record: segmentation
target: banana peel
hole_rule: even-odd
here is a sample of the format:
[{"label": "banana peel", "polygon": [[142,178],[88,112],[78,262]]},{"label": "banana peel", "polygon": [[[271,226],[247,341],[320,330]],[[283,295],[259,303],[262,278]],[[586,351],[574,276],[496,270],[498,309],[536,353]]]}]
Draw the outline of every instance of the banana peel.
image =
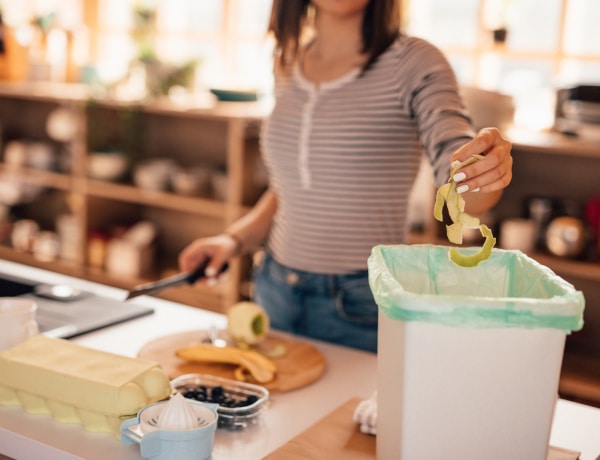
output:
[{"label": "banana peel", "polygon": [[274,379],[277,371],[277,366],[273,361],[256,351],[231,346],[221,347],[216,347],[210,344],[195,344],[189,346],[177,349],[176,352],[177,357],[186,361],[193,362],[230,364],[238,366],[233,375],[239,380],[246,380],[251,379],[260,384],[268,383]]},{"label": "banana peel", "polygon": [[471,158],[457,165],[452,169],[449,182],[443,185],[437,190],[433,213],[435,218],[442,223],[443,219],[443,209],[445,204],[452,224],[446,226],[446,232],[448,240],[455,244],[463,244],[463,228],[479,228],[480,232],[485,237],[485,241],[481,250],[475,254],[469,255],[462,254],[455,248],[450,249],[449,254],[449,259],[454,263],[463,267],[472,267],[489,258],[495,245],[496,241],[490,229],[485,225],[481,224],[479,219],[465,212],[465,202],[463,197],[456,190],[456,182],[451,179],[456,171],[483,158],[483,155],[473,155]]}]

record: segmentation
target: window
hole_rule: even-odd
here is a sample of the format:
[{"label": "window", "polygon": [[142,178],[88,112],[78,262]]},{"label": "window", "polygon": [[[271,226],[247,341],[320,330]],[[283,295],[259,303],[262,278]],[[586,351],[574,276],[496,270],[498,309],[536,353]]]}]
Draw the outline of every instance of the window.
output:
[{"label": "window", "polygon": [[[553,122],[555,92],[557,88],[582,83],[600,84],[600,29],[597,24],[600,17],[600,3],[596,0],[460,0],[449,2],[445,0],[411,0],[405,10],[408,33],[430,40],[444,51],[454,68],[460,83],[498,91],[513,96],[517,110],[514,120],[519,124],[535,128],[550,127]],[[505,40],[494,41],[493,30],[506,29]]]},{"label": "window", "polygon": [[[447,0],[404,0],[407,32],[428,39],[446,53],[462,84],[496,90],[513,96],[517,108],[516,122],[533,127],[548,127],[553,121],[555,91],[558,87],[579,83],[600,83],[600,29],[596,24],[600,14],[600,3],[596,0]],[[201,84],[212,86],[270,86],[270,50],[265,34],[272,0],[144,0],[156,9],[156,50],[159,57],[175,60],[201,59]],[[132,57],[130,33],[132,25],[131,14],[133,3],[121,0],[95,0],[98,4],[101,19],[98,26],[99,59],[103,61],[115,61],[119,53],[124,63]],[[494,39],[494,30],[507,30],[504,39]]]},{"label": "window", "polygon": [[[552,123],[555,90],[559,87],[580,83],[600,83],[600,0],[402,0],[405,26],[408,33],[428,39],[444,51],[462,84],[496,90],[513,96],[517,106],[517,121],[532,127],[547,127]],[[66,28],[73,28],[84,22],[87,28],[86,42],[87,56],[81,57],[99,66],[104,81],[118,79],[126,72],[131,61],[140,51],[134,40],[135,24],[134,8],[144,7],[154,11],[153,21],[152,48],[160,60],[178,63],[195,60],[201,61],[197,84],[211,87],[271,87],[271,49],[266,37],[271,0],[0,0],[6,22],[22,23],[50,12],[54,13],[56,24]],[[503,40],[497,32],[503,29],[507,32]]]},{"label": "window", "polygon": [[130,63],[140,55],[139,31],[140,17],[136,12],[152,13],[147,23],[152,51],[161,62],[180,64],[192,61],[199,62],[198,84],[218,86],[270,87],[271,81],[271,54],[266,33],[272,0],[0,0],[0,6],[6,23],[20,29],[23,45],[31,46],[33,40],[32,34],[40,32],[30,24],[39,18],[50,19],[54,29],[78,31],[76,38],[78,43],[84,43],[85,53],[79,53],[79,64],[87,63],[97,67],[103,82],[110,83],[121,78],[128,72]]},{"label": "window", "polygon": [[135,9],[141,7],[155,11],[152,44],[156,55],[160,61],[180,63],[192,60],[200,61],[199,74],[200,84],[223,87],[232,86],[256,87],[270,85],[270,54],[266,39],[271,0],[156,0],[152,2],[113,0],[98,0],[98,62],[109,63],[114,70],[116,61],[120,72],[136,55],[136,47],[131,38],[135,27]]}]

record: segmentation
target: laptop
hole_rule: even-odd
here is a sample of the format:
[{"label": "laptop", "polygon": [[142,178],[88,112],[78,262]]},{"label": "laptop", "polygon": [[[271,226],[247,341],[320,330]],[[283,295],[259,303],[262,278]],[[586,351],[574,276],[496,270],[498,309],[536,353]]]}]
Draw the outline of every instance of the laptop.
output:
[{"label": "laptop", "polygon": [[69,291],[69,286],[52,286],[1,274],[0,279],[0,297],[11,297],[30,298],[34,300],[38,306],[36,317],[40,333],[54,337],[68,339],[130,320],[152,314],[154,309],[135,304],[102,297],[89,292],[74,290]]}]

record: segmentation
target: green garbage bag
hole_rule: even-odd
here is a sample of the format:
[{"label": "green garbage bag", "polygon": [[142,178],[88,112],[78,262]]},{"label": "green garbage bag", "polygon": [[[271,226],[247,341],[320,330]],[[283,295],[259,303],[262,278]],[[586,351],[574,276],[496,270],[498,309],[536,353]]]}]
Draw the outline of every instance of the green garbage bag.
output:
[{"label": "green garbage bag", "polygon": [[381,310],[390,318],[405,321],[420,321],[437,323],[455,327],[483,328],[490,327],[555,328],[569,333],[583,328],[584,294],[549,269],[517,250],[494,249],[490,258],[476,266],[467,268],[458,266],[448,259],[448,246],[421,244],[411,245],[380,245],[374,247],[368,260],[369,282],[375,300]]}]

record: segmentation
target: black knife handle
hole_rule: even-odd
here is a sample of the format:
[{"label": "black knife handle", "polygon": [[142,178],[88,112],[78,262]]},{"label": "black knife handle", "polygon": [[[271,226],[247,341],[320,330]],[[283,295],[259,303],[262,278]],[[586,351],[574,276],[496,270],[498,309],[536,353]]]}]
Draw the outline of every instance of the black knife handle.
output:
[{"label": "black knife handle", "polygon": [[[199,279],[206,277],[205,271],[211,260],[212,259],[206,259],[206,260],[199,265],[199,266],[189,273],[186,279],[187,283],[191,285],[195,283]],[[227,261],[221,268],[219,274],[224,272],[228,267]]]}]

